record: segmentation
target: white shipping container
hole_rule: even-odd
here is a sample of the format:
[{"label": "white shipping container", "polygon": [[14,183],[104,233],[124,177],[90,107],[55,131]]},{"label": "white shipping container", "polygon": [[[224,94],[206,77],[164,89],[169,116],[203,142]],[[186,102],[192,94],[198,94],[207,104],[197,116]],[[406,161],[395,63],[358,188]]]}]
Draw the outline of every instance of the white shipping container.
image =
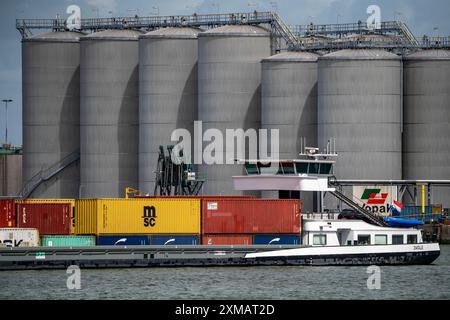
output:
[{"label": "white shipping container", "polygon": [[39,246],[39,233],[37,229],[31,228],[0,228],[0,246],[7,247],[35,247]]}]

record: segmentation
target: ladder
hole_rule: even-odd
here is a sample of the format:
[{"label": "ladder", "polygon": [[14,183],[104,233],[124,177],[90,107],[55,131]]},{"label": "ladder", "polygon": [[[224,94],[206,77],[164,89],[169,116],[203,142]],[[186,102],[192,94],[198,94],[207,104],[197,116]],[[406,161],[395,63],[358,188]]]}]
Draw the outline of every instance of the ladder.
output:
[{"label": "ladder", "polygon": [[300,45],[300,42],[298,38],[293,32],[290,26],[287,25],[276,12],[272,12],[272,32],[274,32],[280,35],[286,42],[288,46],[288,47],[292,48],[296,47]]},{"label": "ladder", "polygon": [[419,42],[405,23],[401,21],[397,21],[396,23],[404,36],[413,46],[419,46]]}]

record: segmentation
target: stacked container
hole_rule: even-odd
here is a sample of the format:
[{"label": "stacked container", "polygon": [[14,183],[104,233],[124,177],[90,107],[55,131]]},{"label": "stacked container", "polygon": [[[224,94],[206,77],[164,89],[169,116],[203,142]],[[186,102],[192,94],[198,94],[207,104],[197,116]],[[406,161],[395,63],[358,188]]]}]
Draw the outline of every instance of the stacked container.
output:
[{"label": "stacked container", "polygon": [[41,239],[41,246],[48,247],[88,247],[96,245],[96,240],[95,236],[76,236],[70,235],[72,236],[43,236]]},{"label": "stacked container", "polygon": [[20,228],[34,228],[38,229],[41,235],[68,235],[73,234],[74,225],[73,222],[73,215],[75,200],[73,199],[29,199],[25,200],[17,200],[15,209],[16,215],[16,226]]},{"label": "stacked container", "polygon": [[301,205],[299,200],[275,200],[245,199],[235,199],[209,198],[202,201],[202,243],[205,245],[240,245],[263,244],[300,244],[301,219]]},{"label": "stacked container", "polygon": [[15,201],[12,199],[0,199],[0,228],[10,228],[15,227]]},{"label": "stacked container", "polygon": [[37,229],[29,228],[0,228],[0,245],[8,247],[35,247],[39,246],[39,232]]},{"label": "stacked container", "polygon": [[189,199],[185,198],[178,199],[146,198],[137,198],[135,199],[82,199],[76,201],[75,218],[75,233],[85,235],[97,235],[97,245],[174,245],[199,244],[200,226],[200,199],[196,198]]}]

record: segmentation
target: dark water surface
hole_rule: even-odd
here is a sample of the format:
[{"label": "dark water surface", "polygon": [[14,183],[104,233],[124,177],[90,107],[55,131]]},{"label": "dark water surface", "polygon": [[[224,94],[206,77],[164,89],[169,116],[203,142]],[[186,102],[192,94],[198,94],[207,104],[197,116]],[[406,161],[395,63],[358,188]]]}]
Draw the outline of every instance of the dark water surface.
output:
[{"label": "dark water surface", "polygon": [[68,276],[65,270],[37,271],[0,271],[0,299],[172,299],[325,299],[450,299],[450,246],[441,246],[441,255],[433,265],[419,266],[397,266],[381,267],[381,289],[371,291],[367,287],[368,272],[366,267],[258,267],[172,268],[81,270],[81,290],[69,290],[66,285]]}]

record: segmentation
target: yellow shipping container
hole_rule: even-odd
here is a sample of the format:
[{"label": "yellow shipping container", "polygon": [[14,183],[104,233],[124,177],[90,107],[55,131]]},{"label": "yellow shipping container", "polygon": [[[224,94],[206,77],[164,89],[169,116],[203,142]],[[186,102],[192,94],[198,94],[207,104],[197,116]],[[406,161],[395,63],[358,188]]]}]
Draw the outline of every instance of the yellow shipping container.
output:
[{"label": "yellow shipping container", "polygon": [[71,206],[71,221],[70,234],[74,234],[75,230],[75,226],[74,215],[76,199],[38,199],[28,198],[30,199],[20,200],[15,200],[16,205],[17,204],[70,204]]},{"label": "yellow shipping container", "polygon": [[143,198],[139,199],[84,199],[76,200],[75,207],[75,234],[85,235],[88,234],[96,235],[103,234],[200,234],[200,216],[201,212],[200,199],[170,199]]}]

